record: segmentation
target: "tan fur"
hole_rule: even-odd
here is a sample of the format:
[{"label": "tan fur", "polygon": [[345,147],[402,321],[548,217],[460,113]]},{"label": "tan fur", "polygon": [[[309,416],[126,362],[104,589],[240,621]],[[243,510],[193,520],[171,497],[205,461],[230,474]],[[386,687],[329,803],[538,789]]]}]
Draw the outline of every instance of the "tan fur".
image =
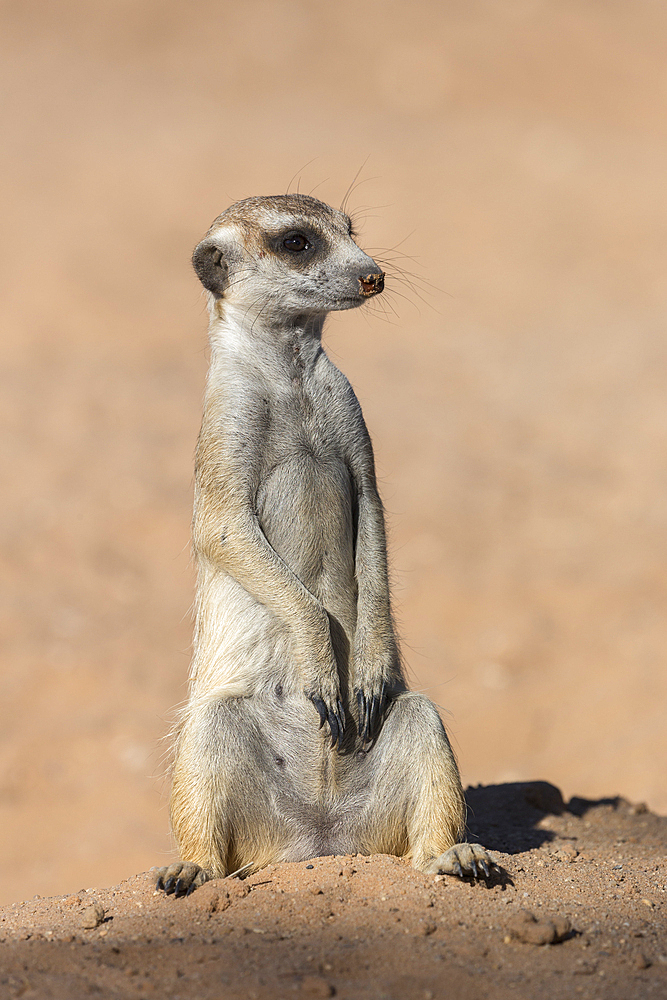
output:
[{"label": "tan fur", "polygon": [[407,690],[391,613],[383,508],[377,491],[371,442],[352,388],[321,348],[322,325],[329,310],[352,308],[382,290],[384,275],[353,241],[349,217],[305,195],[248,199],[233,206],[217,219],[193,256],[194,265],[209,294],[211,359],[201,432],[197,448],[193,542],[199,570],[190,697],[178,735],[172,794],[172,824],[183,861],[160,872],[159,884],[180,895],[208,877],[329,853],[384,852],[408,857],[416,867],[431,871],[477,872],[475,861],[487,870],[488,855],[476,845],[457,845],[464,831],[465,807],[457,765],[438,712],[428,699]]}]

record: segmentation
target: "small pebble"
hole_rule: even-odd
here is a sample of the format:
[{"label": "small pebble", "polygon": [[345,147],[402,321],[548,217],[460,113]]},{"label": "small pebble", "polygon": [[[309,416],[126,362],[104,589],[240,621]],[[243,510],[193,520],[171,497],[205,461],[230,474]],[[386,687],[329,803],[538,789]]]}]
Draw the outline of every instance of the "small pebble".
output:
[{"label": "small pebble", "polygon": [[578,852],[575,848],[570,845],[566,845],[561,847],[555,852],[554,857],[562,862],[571,863],[576,859]]},{"label": "small pebble", "polygon": [[570,921],[566,917],[557,916],[550,918],[537,919],[533,914],[526,910],[522,910],[509,921],[508,928],[510,938],[514,939],[523,943],[538,945],[552,944],[560,941],[570,933],[571,929]]},{"label": "small pebble", "polygon": [[87,929],[94,929],[102,923],[104,919],[105,911],[101,904],[97,902],[83,908],[80,912],[79,917],[79,923],[82,928]]}]

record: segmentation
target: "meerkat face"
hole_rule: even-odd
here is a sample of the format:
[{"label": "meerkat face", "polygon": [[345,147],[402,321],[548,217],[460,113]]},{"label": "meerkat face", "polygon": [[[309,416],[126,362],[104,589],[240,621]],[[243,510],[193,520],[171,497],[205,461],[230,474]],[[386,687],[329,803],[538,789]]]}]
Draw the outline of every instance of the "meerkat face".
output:
[{"label": "meerkat face", "polygon": [[357,307],[384,289],[384,274],[374,261],[357,246],[349,217],[312,197],[302,194],[247,199],[232,206],[217,219],[193,254],[193,265],[204,287],[217,299],[259,310],[268,319],[273,314],[284,316],[312,315]]}]

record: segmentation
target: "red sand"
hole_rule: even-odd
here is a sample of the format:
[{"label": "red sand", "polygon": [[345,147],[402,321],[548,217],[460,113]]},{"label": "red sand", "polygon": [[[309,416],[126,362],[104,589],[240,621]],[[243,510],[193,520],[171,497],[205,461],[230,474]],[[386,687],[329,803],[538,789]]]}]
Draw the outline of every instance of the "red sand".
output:
[{"label": "red sand", "polygon": [[94,994],[110,998],[165,997],[198,1000],[279,1000],[290,997],[338,997],[342,1000],[425,1000],[505,998],[568,1000],[574,996],[612,1000],[663,998],[667,992],[667,821],[620,800],[601,803],[573,800],[565,812],[557,789],[544,783],[471,788],[468,799],[475,812],[473,830],[495,851],[502,873],[479,885],[445,876],[424,876],[396,858],[352,856],[315,859],[309,863],[272,865],[245,880],[216,880],[181,900],[156,892],[152,873],[135,876],[110,889],[87,888],[69,895],[14,904],[0,911],[0,990],[5,997],[66,999]]}]

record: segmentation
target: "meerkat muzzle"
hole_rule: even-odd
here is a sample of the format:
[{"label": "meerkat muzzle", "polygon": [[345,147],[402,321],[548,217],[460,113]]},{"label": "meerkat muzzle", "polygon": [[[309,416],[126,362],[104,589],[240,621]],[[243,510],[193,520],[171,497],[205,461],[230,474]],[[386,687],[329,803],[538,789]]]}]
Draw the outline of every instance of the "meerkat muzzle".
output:
[{"label": "meerkat muzzle", "polygon": [[383,272],[371,274],[359,278],[360,292],[364,297],[369,297],[375,294],[382,292],[384,287],[384,278],[385,276]]}]

